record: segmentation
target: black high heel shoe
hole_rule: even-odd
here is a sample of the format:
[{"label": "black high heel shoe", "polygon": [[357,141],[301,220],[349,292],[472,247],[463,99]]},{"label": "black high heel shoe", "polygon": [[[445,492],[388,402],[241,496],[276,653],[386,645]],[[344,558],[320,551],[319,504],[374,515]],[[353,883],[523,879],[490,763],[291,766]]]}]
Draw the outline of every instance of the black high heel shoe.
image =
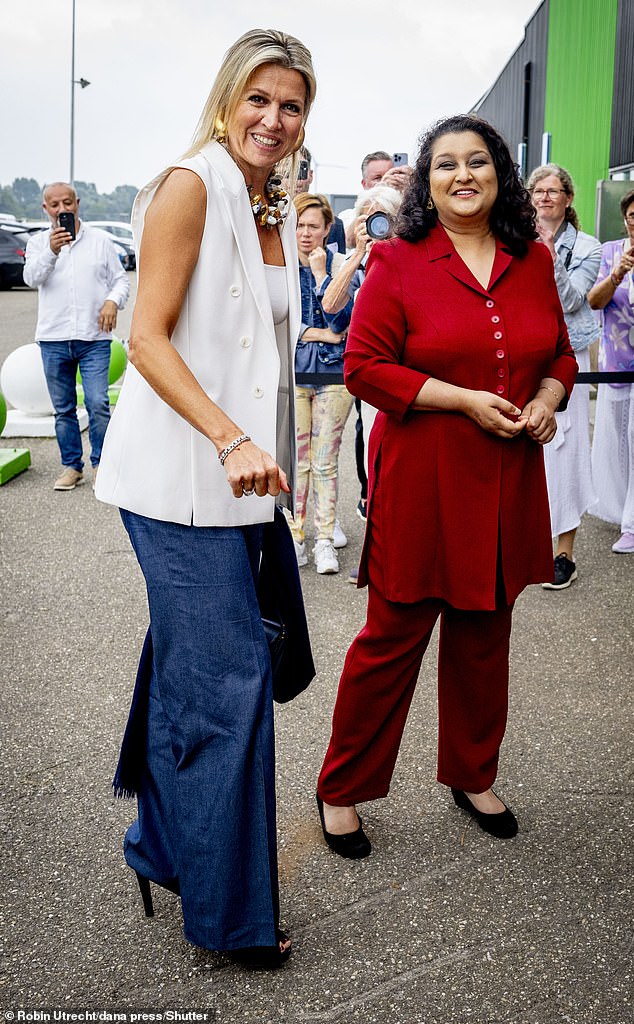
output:
[{"label": "black high heel shoe", "polygon": [[[141,894],[145,915],[147,917],[154,917],[153,902],[151,892],[150,880],[135,870],[135,873]],[[178,879],[171,883],[154,883],[177,895],[180,895],[180,891]]]},{"label": "black high heel shoe", "polygon": [[354,832],[341,835],[330,833],[326,830],[323,807],[323,802],[318,795],[316,797],[323,835],[326,842],[330,849],[344,858],[355,859],[363,858],[369,855],[372,849],[370,842],[363,831],[361,818],[359,816],[359,828]]},{"label": "black high heel shoe", "polygon": [[143,902],[145,917],[153,917],[154,913],[153,904],[149,879],[146,878],[135,871],[136,876]]},{"label": "black high heel shoe", "polygon": [[479,811],[463,791],[451,788],[451,792],[456,805],[470,814],[485,832],[497,838],[506,839],[514,837],[518,831],[518,822],[511,810],[506,805],[504,811],[497,813],[487,813]]},{"label": "black high heel shoe", "polygon": [[254,969],[277,969],[287,962],[292,952],[292,945],[282,951],[279,944],[289,942],[289,936],[277,927],[276,932],[278,946],[264,946],[246,947],[225,952],[228,958],[238,965]]}]

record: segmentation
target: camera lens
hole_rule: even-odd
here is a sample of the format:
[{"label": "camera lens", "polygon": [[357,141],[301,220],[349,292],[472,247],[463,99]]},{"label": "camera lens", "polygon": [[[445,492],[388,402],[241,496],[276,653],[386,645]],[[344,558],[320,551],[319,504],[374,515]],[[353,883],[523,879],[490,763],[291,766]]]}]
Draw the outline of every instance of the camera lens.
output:
[{"label": "camera lens", "polygon": [[369,216],[366,221],[366,229],[368,234],[372,239],[379,240],[385,239],[390,235],[391,229],[391,221],[388,215],[381,211],[377,211]]}]

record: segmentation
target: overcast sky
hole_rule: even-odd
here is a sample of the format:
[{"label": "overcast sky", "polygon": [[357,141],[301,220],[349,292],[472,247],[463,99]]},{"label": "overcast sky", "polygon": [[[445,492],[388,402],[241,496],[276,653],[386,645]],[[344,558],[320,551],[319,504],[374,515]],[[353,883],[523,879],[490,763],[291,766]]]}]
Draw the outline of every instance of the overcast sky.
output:
[{"label": "overcast sky", "polygon": [[[541,0],[322,0],[318,3],[240,0],[76,0],[76,77],[90,80],[90,87],[75,90],[75,179],[92,182],[104,193],[121,184],[142,185],[186,149],[225,49],[243,32],[254,27],[275,27],[297,36],[312,50],[318,85],[317,100],[308,122],[307,141],[317,164],[316,188],[325,192],[358,192],[360,159],[368,150],[408,151],[413,159],[420,130],[440,116],[466,111],[488,89],[523,38],[524,27]],[[69,177],[72,0],[27,0],[19,6],[0,0],[2,42],[0,69],[0,185],[10,184],[17,175],[36,178],[40,183]]]}]

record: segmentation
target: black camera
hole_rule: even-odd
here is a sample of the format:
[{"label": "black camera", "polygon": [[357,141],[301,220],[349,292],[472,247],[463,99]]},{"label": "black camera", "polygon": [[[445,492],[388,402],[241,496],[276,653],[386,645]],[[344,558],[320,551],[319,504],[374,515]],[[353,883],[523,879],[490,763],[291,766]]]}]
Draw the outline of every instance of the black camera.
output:
[{"label": "black camera", "polygon": [[299,181],[304,181],[308,180],[309,174],[309,160],[302,159],[299,163],[298,173],[297,177]]},{"label": "black camera", "polygon": [[392,220],[387,214],[381,211],[376,211],[367,218],[366,223],[366,229],[369,236],[375,240],[382,240],[390,236],[392,232]]}]

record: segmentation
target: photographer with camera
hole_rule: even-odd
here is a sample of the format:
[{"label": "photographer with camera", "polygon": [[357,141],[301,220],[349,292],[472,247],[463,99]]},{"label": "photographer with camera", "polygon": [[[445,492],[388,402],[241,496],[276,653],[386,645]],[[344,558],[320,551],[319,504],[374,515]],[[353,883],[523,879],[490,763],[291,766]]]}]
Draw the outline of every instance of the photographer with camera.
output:
[{"label": "photographer with camera", "polygon": [[[393,236],[395,223],[402,200],[402,193],[387,185],[380,183],[359,196],[355,205],[353,227],[356,244],[354,250],[325,290],[322,301],[323,311],[331,316],[343,309],[349,301],[354,301],[365,277],[365,266],[373,243]],[[375,409],[359,399],[354,398],[357,417],[355,428],[355,460],[361,493],[356,512],[362,520],[366,520],[368,475],[365,435],[369,433],[376,413]],[[355,567],[349,575],[349,582],[356,585],[359,572]]]},{"label": "photographer with camera", "polygon": [[333,315],[345,307],[348,301],[353,300],[365,277],[365,267],[371,246],[376,241],[391,237],[393,233],[393,228],[402,199],[402,194],[391,186],[380,184],[360,194],[356,201],[352,226],[355,240],[355,248],[324,292],[322,304],[325,313]]},{"label": "photographer with camera", "polygon": [[[362,191],[359,195],[357,202],[363,198],[363,192],[367,193],[379,184],[388,186],[403,194],[410,181],[412,169],[408,164],[408,154],[403,152],[390,154],[383,150],[378,150],[366,155],[363,159],[361,166],[362,177],[361,182]],[[355,236],[354,231],[357,214],[355,207],[340,211],[340,217],[345,226],[347,247],[350,251],[355,245]]]}]

